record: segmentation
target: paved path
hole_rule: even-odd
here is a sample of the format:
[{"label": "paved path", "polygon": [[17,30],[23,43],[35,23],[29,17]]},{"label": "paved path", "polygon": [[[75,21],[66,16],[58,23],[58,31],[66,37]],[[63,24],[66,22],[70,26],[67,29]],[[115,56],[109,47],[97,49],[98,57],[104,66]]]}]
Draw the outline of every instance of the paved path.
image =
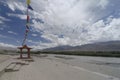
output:
[{"label": "paved path", "polygon": [[114,78],[107,75],[102,74],[95,72],[90,71],[80,67],[74,66],[67,64],[65,64],[61,62],[51,59],[44,58],[40,58],[34,57],[34,60],[36,61],[29,63],[29,65],[22,66],[20,70],[21,71],[12,72],[8,72],[1,76],[0,79],[1,80],[119,80],[118,78]]}]

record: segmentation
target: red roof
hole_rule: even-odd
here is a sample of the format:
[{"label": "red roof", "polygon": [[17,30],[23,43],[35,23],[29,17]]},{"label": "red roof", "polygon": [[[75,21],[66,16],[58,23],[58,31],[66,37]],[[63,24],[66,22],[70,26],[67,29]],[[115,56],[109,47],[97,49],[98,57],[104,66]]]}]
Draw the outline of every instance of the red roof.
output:
[{"label": "red roof", "polygon": [[33,49],[31,48],[26,45],[21,46],[23,47],[18,47],[18,49]]}]

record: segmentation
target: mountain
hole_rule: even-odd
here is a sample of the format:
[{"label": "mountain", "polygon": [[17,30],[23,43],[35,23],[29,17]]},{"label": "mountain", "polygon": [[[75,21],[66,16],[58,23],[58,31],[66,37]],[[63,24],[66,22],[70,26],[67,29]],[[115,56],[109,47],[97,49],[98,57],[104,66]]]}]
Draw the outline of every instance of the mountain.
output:
[{"label": "mountain", "polygon": [[9,47],[0,46],[0,51],[3,50],[17,50],[17,48]]},{"label": "mountain", "polygon": [[73,47],[71,46],[60,46],[52,48],[45,49],[42,51],[120,51],[120,41],[110,41],[106,42],[101,42],[89,44],[78,46]]}]

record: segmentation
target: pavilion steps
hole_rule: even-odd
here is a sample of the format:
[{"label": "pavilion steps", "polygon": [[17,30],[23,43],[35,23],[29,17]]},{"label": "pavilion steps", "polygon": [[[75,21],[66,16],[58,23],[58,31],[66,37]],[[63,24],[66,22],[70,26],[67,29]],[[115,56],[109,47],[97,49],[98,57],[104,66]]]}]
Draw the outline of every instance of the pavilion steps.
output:
[{"label": "pavilion steps", "polygon": [[0,76],[2,76],[4,74],[5,70],[5,68],[9,65],[7,64],[11,64],[12,60],[10,59],[9,59],[1,63],[0,64]]},{"label": "pavilion steps", "polygon": [[16,64],[12,63],[11,63],[5,68],[5,72],[10,72],[14,71],[14,69],[16,66]]},{"label": "pavilion steps", "polygon": [[4,70],[6,71],[4,72],[10,72],[19,71],[22,66],[25,65],[29,65],[29,63],[25,61],[20,61],[18,62],[13,62],[8,65]]}]

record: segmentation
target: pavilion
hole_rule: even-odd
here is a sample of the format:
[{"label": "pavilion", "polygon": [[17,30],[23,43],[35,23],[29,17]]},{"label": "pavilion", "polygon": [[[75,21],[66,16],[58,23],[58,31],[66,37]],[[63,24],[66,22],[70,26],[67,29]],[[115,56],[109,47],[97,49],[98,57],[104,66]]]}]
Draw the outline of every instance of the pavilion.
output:
[{"label": "pavilion", "polygon": [[[31,48],[26,45],[21,46],[23,47],[18,47],[19,50],[20,48],[20,59],[29,58],[27,59],[31,58],[30,51],[32,48]],[[27,57],[23,57],[23,49],[26,49],[27,51]]]}]

